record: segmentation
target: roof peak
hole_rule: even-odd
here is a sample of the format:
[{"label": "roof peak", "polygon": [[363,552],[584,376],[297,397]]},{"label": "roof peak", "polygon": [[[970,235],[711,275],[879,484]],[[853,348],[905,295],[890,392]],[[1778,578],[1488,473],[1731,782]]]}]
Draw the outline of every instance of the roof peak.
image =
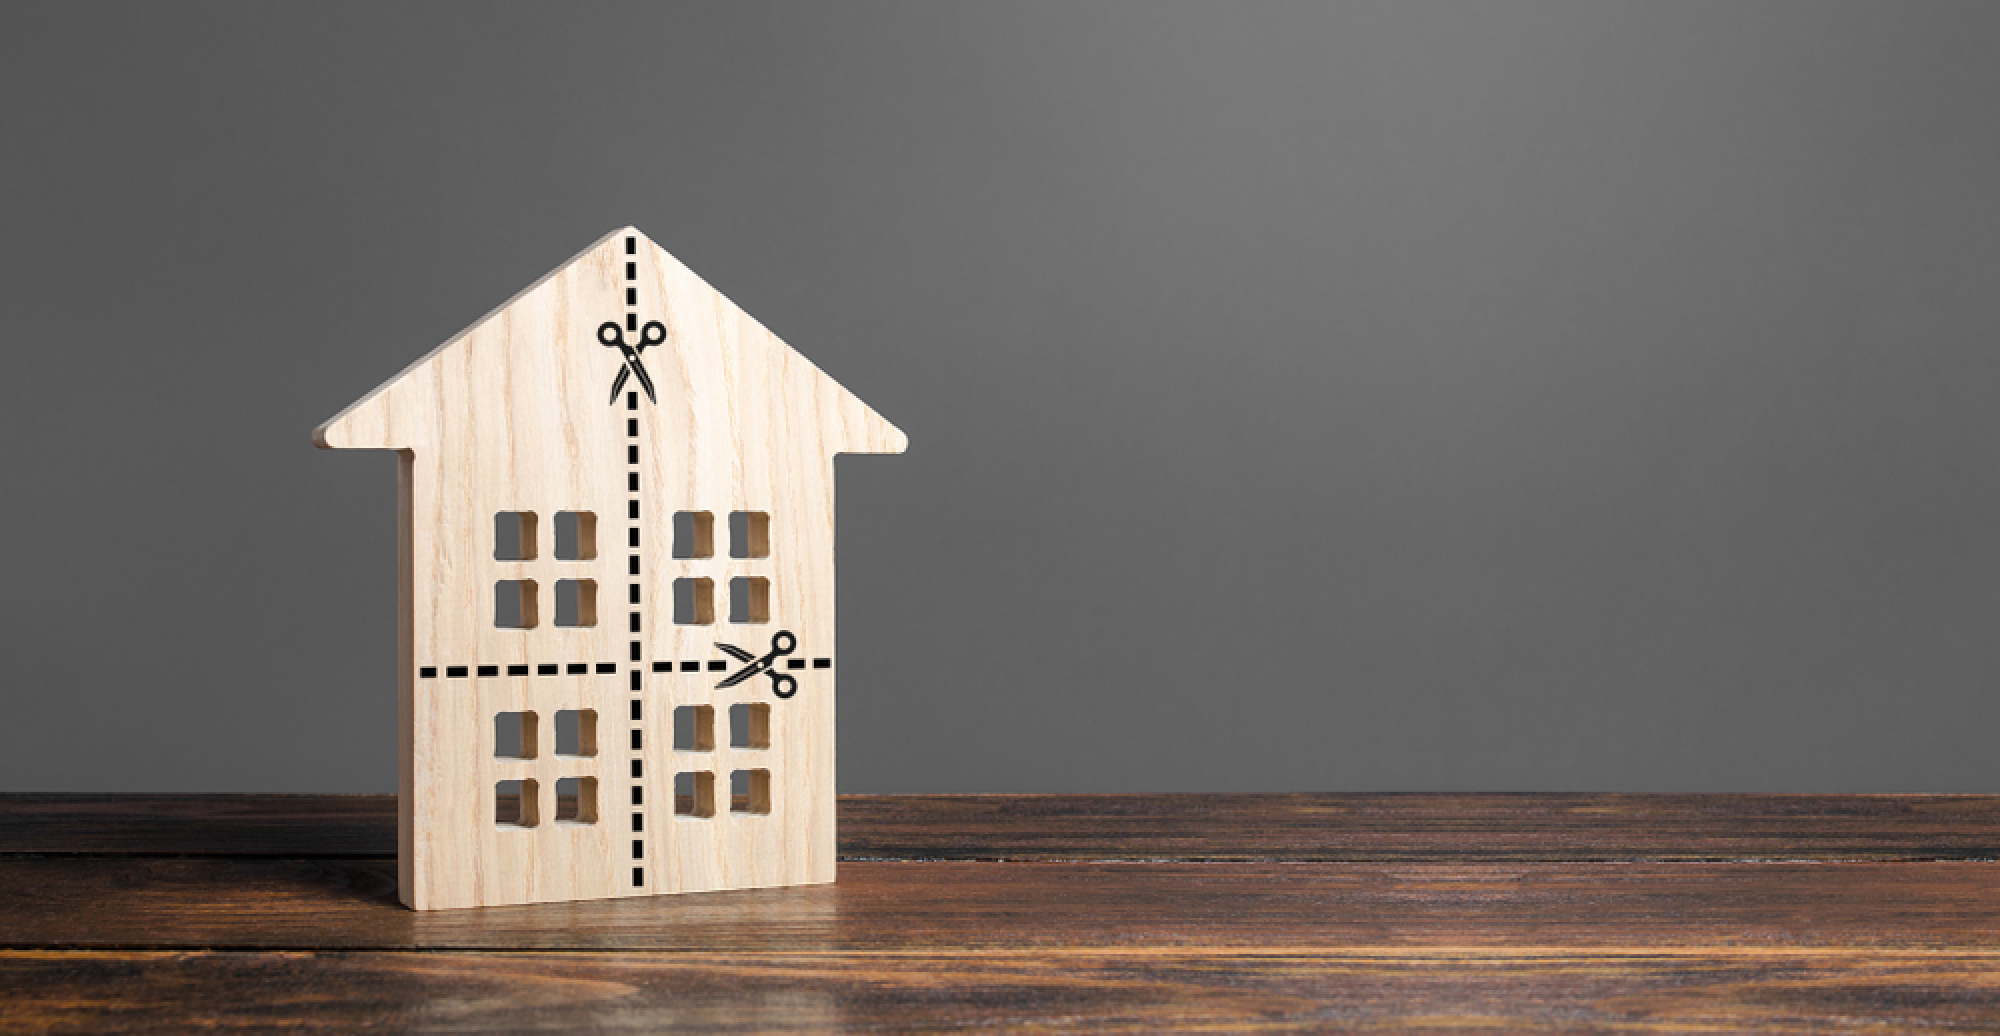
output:
[{"label": "roof peak", "polygon": [[[520,370],[568,384],[561,372],[578,363],[594,369],[619,360],[596,347],[618,345],[622,353],[637,354],[656,344],[682,355],[691,347],[782,350],[782,367],[807,370],[854,425],[823,436],[832,452],[902,452],[906,437],[638,228],[628,224],[604,234],[314,429],[313,440],[320,447],[413,449],[425,444],[424,427],[433,423],[445,397],[435,383],[423,391],[404,391],[414,383],[458,379],[462,395],[477,388],[480,364],[512,366],[506,376],[517,380]],[[648,330],[629,345],[601,340],[607,326],[662,324],[676,327],[672,343]],[[660,319],[640,316],[642,298]],[[738,391],[742,387],[717,384],[712,391]],[[643,370],[636,355],[626,355],[628,365]],[[538,361],[524,364],[525,353],[535,351]],[[602,406],[601,385],[592,391]]]}]

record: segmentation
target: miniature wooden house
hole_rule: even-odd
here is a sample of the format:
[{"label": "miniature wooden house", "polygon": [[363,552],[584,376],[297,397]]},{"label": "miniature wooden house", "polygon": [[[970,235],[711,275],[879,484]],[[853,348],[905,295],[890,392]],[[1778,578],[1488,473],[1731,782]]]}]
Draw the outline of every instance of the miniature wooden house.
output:
[{"label": "miniature wooden house", "polygon": [[398,450],[400,898],[418,910],[830,882],[835,876],[834,453],[903,451],[904,435],[645,236],[630,228],[610,234],[316,429],[319,447]]}]

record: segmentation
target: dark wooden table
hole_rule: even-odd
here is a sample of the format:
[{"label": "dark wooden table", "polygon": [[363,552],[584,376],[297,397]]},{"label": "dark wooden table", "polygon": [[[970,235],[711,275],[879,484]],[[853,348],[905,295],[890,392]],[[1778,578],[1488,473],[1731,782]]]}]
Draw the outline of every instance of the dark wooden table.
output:
[{"label": "dark wooden table", "polygon": [[835,886],[417,914],[394,902],[394,802],[382,796],[0,796],[0,1024],[10,1031],[381,1030],[521,1031],[1288,1030],[1577,1030],[2000,1031],[2000,798],[1964,796],[1314,795],[844,797],[840,880]]}]

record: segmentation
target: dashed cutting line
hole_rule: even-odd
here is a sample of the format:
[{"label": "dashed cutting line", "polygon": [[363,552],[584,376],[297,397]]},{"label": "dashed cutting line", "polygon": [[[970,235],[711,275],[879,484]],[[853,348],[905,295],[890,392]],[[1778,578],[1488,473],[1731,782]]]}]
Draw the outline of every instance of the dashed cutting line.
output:
[{"label": "dashed cutting line", "polygon": [[[619,670],[618,663],[543,663],[532,666],[525,664],[510,664],[505,667],[505,676],[529,676],[531,668],[536,676],[577,675],[616,675]],[[651,662],[648,668],[654,673],[726,672],[730,664],[726,659],[705,660],[672,660]],[[473,667],[458,665],[442,667],[445,678],[454,679],[470,678]],[[478,677],[488,678],[501,676],[500,665],[477,665]],[[809,660],[812,669],[829,669],[833,666],[831,657],[816,657]],[[419,678],[434,679],[439,677],[440,666],[424,666],[419,669]],[[805,669],[808,665],[807,658],[787,659],[787,669]],[[637,676],[642,670],[633,669],[633,676]]]}]

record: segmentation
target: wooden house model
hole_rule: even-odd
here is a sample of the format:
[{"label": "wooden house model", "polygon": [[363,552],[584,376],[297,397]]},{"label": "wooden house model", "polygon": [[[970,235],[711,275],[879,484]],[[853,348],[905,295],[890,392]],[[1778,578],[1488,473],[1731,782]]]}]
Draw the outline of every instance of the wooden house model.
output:
[{"label": "wooden house model", "polygon": [[629,227],[605,237],[314,430],[317,446],[398,451],[399,879],[402,902],[420,910],[831,882],[835,874],[834,453],[903,451],[906,436],[644,235]]}]

